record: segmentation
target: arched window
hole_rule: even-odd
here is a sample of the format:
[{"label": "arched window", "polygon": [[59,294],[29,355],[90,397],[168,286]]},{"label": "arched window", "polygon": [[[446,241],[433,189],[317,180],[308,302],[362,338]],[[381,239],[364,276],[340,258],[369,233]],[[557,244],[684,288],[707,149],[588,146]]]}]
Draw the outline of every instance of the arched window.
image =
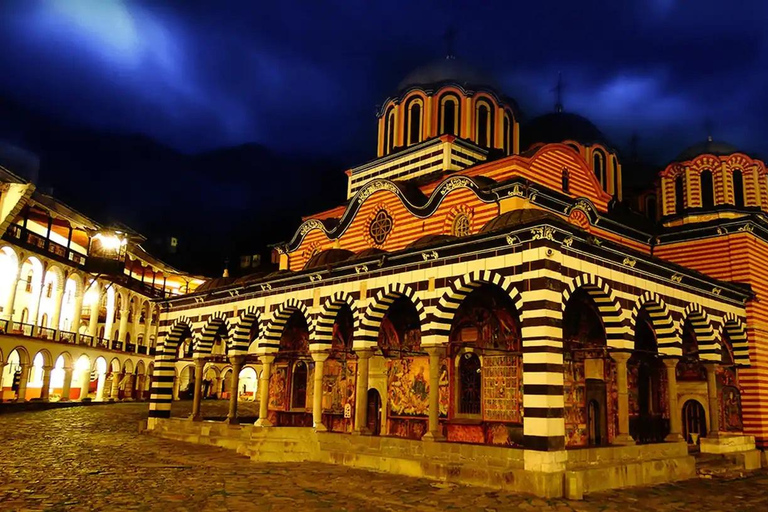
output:
[{"label": "arched window", "polygon": [[604,188],[605,186],[605,158],[602,152],[598,150],[596,150],[593,155],[593,171],[596,177],[600,184]]},{"label": "arched window", "polygon": [[471,231],[470,219],[467,215],[463,213],[459,213],[455,218],[452,225],[452,230],[451,235],[459,237],[468,236]]},{"label": "arched window", "polygon": [[569,172],[567,168],[563,168],[562,171],[561,181],[562,185],[562,191],[565,193],[569,193]]},{"label": "arched window", "polygon": [[742,208],[745,206],[744,195],[744,190],[743,175],[741,170],[737,169],[733,171],[734,204],[738,208]]},{"label": "arched window", "polygon": [[503,130],[504,146],[505,154],[509,156],[512,152],[513,147],[512,140],[512,124],[511,119],[508,113],[505,113],[504,117]]},{"label": "arched window", "polygon": [[46,313],[42,315],[42,316],[40,324],[41,327],[46,328],[48,327],[48,317],[47,313]]},{"label": "arched window", "polygon": [[306,363],[302,361],[298,361],[294,367],[292,379],[292,390],[291,409],[304,409],[306,406],[307,380],[308,374]]},{"label": "arched window", "polygon": [[675,182],[675,213],[679,214],[683,212],[685,206],[684,195],[684,175],[681,173],[676,177]]},{"label": "arched window", "polygon": [[482,371],[479,357],[474,353],[468,352],[459,355],[458,370],[459,375],[458,406],[460,414],[481,414],[482,384]]},{"label": "arched window", "polygon": [[700,173],[701,193],[702,207],[707,208],[714,207],[715,203],[714,193],[713,176],[711,170],[705,170]]},{"label": "arched window", "polygon": [[656,197],[650,194],[646,199],[645,210],[646,208],[646,216],[651,220],[655,221],[657,217],[657,204]]},{"label": "arched window", "polygon": [[421,141],[422,127],[422,116],[421,114],[422,110],[421,101],[416,100],[409,103],[408,110],[408,144],[415,144]]},{"label": "arched window", "polygon": [[460,116],[459,101],[455,95],[445,95],[441,98],[440,105],[440,118],[439,125],[441,134],[447,134],[458,135],[459,121]]},{"label": "arched window", "polygon": [[392,152],[395,146],[395,114],[394,109],[390,108],[386,116],[385,146],[385,154],[388,154]]},{"label": "arched window", "polygon": [[617,194],[617,189],[618,163],[616,157],[612,156],[611,160],[612,166],[611,177],[612,177],[610,185],[610,190],[608,190],[609,183],[606,181],[604,187],[607,191],[612,196]]},{"label": "arched window", "polygon": [[21,323],[27,323],[29,314],[29,312],[27,308],[25,308],[22,310],[21,317]]},{"label": "arched window", "polygon": [[491,106],[485,101],[481,101],[477,103],[476,112],[476,139],[478,146],[491,148],[493,137],[493,116]]}]

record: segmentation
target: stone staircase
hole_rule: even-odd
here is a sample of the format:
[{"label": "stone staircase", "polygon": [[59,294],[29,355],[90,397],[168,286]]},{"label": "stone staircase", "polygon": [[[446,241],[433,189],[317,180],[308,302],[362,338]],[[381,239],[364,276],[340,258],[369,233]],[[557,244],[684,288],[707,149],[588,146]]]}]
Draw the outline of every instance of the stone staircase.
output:
[{"label": "stone staircase", "polygon": [[320,448],[317,437],[312,428],[292,427],[266,428],[251,428],[249,439],[238,451],[254,460],[262,462],[301,462],[319,459]]},{"label": "stone staircase", "polygon": [[744,455],[740,453],[714,454],[706,453],[699,453],[695,455],[696,463],[696,472],[699,478],[708,479],[734,480],[746,477],[754,468],[747,469],[748,465],[744,459]]}]

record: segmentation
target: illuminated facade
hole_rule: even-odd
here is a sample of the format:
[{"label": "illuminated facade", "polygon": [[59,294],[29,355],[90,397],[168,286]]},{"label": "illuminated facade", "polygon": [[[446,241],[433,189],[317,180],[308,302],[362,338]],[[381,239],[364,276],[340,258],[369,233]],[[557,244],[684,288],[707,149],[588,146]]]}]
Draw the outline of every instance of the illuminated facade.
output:
[{"label": "illuminated facade", "polygon": [[[588,119],[559,110],[521,125],[518,107],[474,71],[449,58],[411,73],[378,112],[377,159],[348,171],[347,202],[306,219],[288,243],[279,246],[280,272],[209,282],[192,293],[170,298],[161,317],[161,346],[155,361],[149,427],[168,434],[195,427],[169,421],[178,344],[188,342],[201,368],[221,339],[234,366],[258,365],[260,414],[250,436],[279,436],[280,427],[315,427],[320,460],[488,484],[542,494],[571,496],[611,487],[655,483],[696,475],[688,444],[705,452],[736,452],[744,466],[753,469],[768,438],[767,381],[763,294],[768,192],[764,164],[723,146],[692,148],[659,174],[658,187],[642,195],[641,215],[622,208],[622,163],[618,153]],[[232,398],[228,423],[237,423],[237,399]],[[376,445],[360,440],[380,435]],[[239,388],[236,370],[230,387]],[[202,417],[197,399],[194,416]],[[254,449],[253,458],[268,456]]]},{"label": "illuminated facade", "polygon": [[37,191],[34,184],[0,167],[0,375],[0,401],[59,400],[148,399],[160,312],[158,300],[193,289],[201,281],[180,273],[146,253],[140,246],[141,238],[134,233],[104,227],[52,197]]}]

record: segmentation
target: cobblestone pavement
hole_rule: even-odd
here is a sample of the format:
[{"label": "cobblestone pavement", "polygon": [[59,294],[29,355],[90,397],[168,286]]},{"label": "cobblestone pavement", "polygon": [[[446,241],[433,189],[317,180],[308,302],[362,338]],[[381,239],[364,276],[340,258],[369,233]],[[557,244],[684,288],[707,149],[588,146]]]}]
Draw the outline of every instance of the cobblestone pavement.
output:
[{"label": "cobblestone pavement", "polygon": [[[504,510],[611,511],[615,510],[768,511],[768,472],[761,472],[744,480],[730,481],[694,480],[678,484],[595,494],[580,502],[542,499],[479,488],[465,487],[315,463],[291,464],[258,464],[225,449],[188,444],[137,434],[139,420],[146,418],[147,404],[128,403],[0,415],[0,510],[160,510],[168,512],[184,510],[277,511],[295,512],[321,510],[380,511]],[[216,416],[225,414],[226,404],[205,402],[204,413]],[[174,404],[175,415],[188,415],[189,403]]]}]

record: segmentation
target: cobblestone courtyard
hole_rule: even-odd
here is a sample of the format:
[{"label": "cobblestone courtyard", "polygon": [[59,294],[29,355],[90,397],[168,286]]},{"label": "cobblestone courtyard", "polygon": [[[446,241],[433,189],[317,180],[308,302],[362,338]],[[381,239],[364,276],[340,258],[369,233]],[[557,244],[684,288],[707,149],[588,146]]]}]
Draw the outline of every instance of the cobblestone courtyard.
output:
[{"label": "cobblestone courtyard", "polygon": [[[202,510],[260,511],[351,510],[359,511],[400,510],[583,510],[588,511],[611,510],[768,511],[768,473],[761,472],[750,478],[736,481],[695,480],[679,484],[590,495],[584,502],[541,499],[477,488],[444,485],[435,482],[319,464],[257,464],[228,450],[169,441],[137,433],[139,421],[146,417],[147,405],[141,402],[0,415],[0,455],[0,509],[5,510]],[[227,404],[206,402],[203,411],[209,415],[223,415]],[[189,404],[174,404],[175,415],[188,414]]]}]

